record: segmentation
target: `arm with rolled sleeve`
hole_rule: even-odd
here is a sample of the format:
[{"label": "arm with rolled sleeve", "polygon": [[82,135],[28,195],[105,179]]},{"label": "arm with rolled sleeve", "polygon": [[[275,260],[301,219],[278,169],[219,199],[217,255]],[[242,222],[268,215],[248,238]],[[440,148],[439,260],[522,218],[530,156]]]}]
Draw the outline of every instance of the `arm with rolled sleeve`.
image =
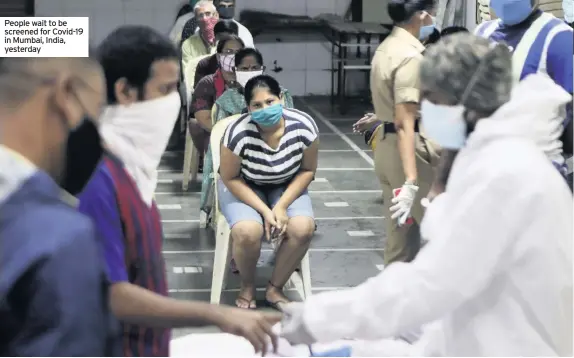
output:
[{"label": "arm with rolled sleeve", "polygon": [[29,320],[30,325],[25,325],[25,330],[21,335],[21,340],[15,353],[20,356],[59,356],[63,357],[86,356],[105,356],[109,331],[109,314],[107,310],[108,305],[105,287],[104,274],[96,243],[94,230],[89,226],[70,223],[60,234],[71,238],[48,257],[42,258],[28,275],[31,280],[25,284],[30,293],[22,297],[31,297],[28,303],[31,316]]},{"label": "arm with rolled sleeve", "polygon": [[418,174],[416,165],[415,144],[415,123],[418,115],[420,95],[419,84],[419,69],[422,56],[414,56],[406,59],[394,72],[392,78],[393,84],[394,112],[394,123],[396,130],[398,141],[398,148],[406,181],[412,181],[416,182]]},{"label": "arm with rolled sleeve", "polygon": [[[476,184],[467,188],[465,201],[457,200],[457,209],[448,214],[452,216],[443,225],[440,237],[433,237],[412,263],[393,263],[381,273],[356,287],[346,290],[313,295],[304,302],[300,312],[301,329],[306,330],[316,341],[325,342],[345,338],[375,340],[393,337],[401,333],[434,321],[457,309],[463,303],[472,298],[488,284],[514,238],[519,225],[518,219],[524,207],[531,208],[533,204],[507,190],[508,186],[518,185],[517,180],[481,180],[477,177]],[[513,207],[503,212],[492,210],[500,201],[499,194],[512,195],[504,201]]]},{"label": "arm with rolled sleeve", "polygon": [[113,283],[128,281],[128,276],[125,261],[124,235],[117,202],[114,184],[110,174],[103,166],[100,166],[80,196],[79,210],[91,218],[95,225],[100,249],[104,259],[109,280]]}]

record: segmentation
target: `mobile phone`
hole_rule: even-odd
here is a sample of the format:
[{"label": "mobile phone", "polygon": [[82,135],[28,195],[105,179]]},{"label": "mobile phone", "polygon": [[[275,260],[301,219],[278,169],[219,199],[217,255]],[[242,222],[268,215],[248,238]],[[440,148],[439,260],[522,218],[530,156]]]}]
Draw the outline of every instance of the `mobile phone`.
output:
[{"label": "mobile phone", "polygon": [[[399,194],[401,190],[401,188],[396,188],[394,189],[393,190],[393,197],[396,198]],[[410,225],[414,223],[414,219],[412,217],[408,217],[404,225]]]}]

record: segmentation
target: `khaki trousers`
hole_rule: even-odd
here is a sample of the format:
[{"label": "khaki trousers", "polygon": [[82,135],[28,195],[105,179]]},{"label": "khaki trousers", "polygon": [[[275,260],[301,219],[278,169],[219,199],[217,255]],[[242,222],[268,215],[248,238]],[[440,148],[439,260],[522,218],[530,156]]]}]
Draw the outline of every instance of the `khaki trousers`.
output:
[{"label": "khaki trousers", "polygon": [[420,249],[421,243],[419,226],[422,220],[424,209],[419,202],[427,195],[434,179],[434,168],[438,162],[439,154],[435,146],[417,134],[416,141],[416,155],[419,189],[411,211],[415,223],[398,228],[396,221],[391,219],[391,213],[389,208],[393,205],[391,201],[393,189],[401,188],[405,181],[403,168],[397,145],[398,141],[397,135],[393,133],[381,133],[382,131],[377,134],[381,137],[373,139],[379,141],[374,152],[375,170],[382,187],[384,204],[383,213],[387,238],[384,250],[384,262],[386,266],[396,261],[408,262],[414,259]]}]

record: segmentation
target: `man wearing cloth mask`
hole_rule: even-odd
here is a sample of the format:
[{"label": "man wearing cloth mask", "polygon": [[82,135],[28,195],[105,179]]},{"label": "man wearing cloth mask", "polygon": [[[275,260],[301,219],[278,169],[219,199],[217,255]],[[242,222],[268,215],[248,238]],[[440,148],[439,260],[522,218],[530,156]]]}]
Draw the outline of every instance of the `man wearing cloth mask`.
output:
[{"label": "man wearing cloth mask", "polygon": [[194,34],[183,42],[181,46],[181,62],[187,93],[189,94],[193,93],[196,68],[199,61],[208,56],[215,53],[216,40],[214,28],[219,19],[219,16],[213,2],[204,0],[197,3],[194,8],[195,18],[198,22],[199,27],[199,31]]},{"label": "man wearing cloth mask", "polygon": [[98,118],[104,98],[104,81],[100,67],[94,60],[83,58],[3,58],[0,63],[0,254],[0,356],[112,356],[119,353],[119,332],[115,327],[115,321],[108,307],[108,286],[98,250],[95,228],[90,220],[61,199],[62,187],[72,194],[81,189],[88,180],[100,159],[102,152],[99,135],[92,118]]},{"label": "man wearing cloth mask", "polygon": [[[221,19],[232,20],[236,23],[239,29],[238,34],[244,43],[246,47],[250,48],[254,48],[254,42],[253,37],[249,30],[243,25],[234,19],[235,13],[235,0],[215,0],[214,4]],[[198,31],[197,25],[197,21],[191,19],[185,24],[182,34],[182,38],[184,41]]]},{"label": "man wearing cloth mask", "polygon": [[150,28],[139,26],[124,26],[111,33],[100,45],[98,54],[106,75],[108,106],[101,117],[100,133],[107,151],[87,186],[80,196],[80,211],[90,216],[96,226],[111,285],[110,298],[113,312],[123,323],[124,356],[169,356],[170,328],[214,325],[227,332],[243,336],[251,342],[256,350],[262,350],[271,330],[271,326],[278,316],[197,302],[176,300],[168,297],[165,266],[162,254],[163,235],[160,216],[154,197],[157,180],[157,169],[176,120],[180,107],[179,95],[176,90],[179,77],[178,52],[171,42]]}]

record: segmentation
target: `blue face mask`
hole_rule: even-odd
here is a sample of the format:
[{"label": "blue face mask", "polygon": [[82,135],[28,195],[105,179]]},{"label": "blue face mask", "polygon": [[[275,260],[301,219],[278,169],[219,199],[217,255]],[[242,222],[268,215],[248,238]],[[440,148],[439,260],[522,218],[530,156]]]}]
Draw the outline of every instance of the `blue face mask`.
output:
[{"label": "blue face mask", "polygon": [[421,119],[425,134],[443,148],[447,149],[456,150],[460,149],[465,145],[467,134],[467,125],[463,117],[465,108],[460,105],[454,106],[438,105],[424,99],[421,103]]},{"label": "blue face mask", "polygon": [[277,103],[268,107],[251,112],[251,119],[257,124],[263,127],[271,127],[279,123],[282,117],[283,113],[283,106],[281,103]]},{"label": "blue face mask", "polygon": [[508,25],[515,25],[525,20],[532,13],[533,9],[532,5],[531,0],[491,0],[490,6],[494,11],[497,17],[501,20],[503,24]]},{"label": "blue face mask", "polygon": [[433,32],[435,28],[435,21],[434,17],[432,18],[433,22],[431,25],[426,25],[421,27],[419,31],[419,40],[421,40],[422,41],[427,39]]}]

